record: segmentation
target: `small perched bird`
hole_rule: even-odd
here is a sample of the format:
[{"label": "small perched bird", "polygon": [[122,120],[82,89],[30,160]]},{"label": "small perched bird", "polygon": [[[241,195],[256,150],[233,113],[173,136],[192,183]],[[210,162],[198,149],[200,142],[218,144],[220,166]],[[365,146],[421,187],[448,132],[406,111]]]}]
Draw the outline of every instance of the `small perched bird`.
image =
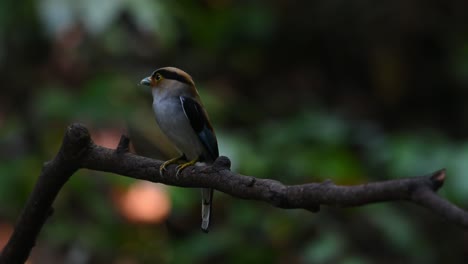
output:
[{"label": "small perched bird", "polygon": [[[178,150],[181,155],[164,162],[160,167],[160,173],[163,174],[167,166],[182,160],[186,162],[177,166],[177,176],[185,168],[193,165],[198,162],[203,162],[209,164],[213,163],[219,155],[216,136],[205,109],[201,101],[194,83],[190,75],[179,69],[172,67],[166,67],[155,70],[150,76],[143,79],[140,84],[146,86],[151,87],[153,96],[153,108],[157,122],[160,128]],[[201,229],[208,233],[213,195],[213,189],[207,188],[202,188],[202,222]]]}]

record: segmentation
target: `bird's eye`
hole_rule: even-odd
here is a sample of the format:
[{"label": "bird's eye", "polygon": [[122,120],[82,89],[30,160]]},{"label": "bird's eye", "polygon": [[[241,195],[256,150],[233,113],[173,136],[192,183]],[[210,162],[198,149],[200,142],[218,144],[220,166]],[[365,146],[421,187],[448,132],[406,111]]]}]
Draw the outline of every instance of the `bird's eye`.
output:
[{"label": "bird's eye", "polygon": [[155,77],[155,78],[157,81],[161,80],[162,76],[160,74],[156,74]]}]

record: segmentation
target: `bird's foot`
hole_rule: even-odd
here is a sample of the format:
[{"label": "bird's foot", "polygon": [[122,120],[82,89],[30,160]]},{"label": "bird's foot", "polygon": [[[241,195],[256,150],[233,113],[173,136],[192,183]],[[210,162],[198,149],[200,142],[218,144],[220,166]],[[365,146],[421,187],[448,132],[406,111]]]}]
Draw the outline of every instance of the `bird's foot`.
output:
[{"label": "bird's foot", "polygon": [[166,171],[166,167],[177,162],[182,159],[184,159],[184,155],[165,161],[160,167],[159,170],[160,175],[163,176],[164,171]]},{"label": "bird's foot", "polygon": [[182,171],[183,170],[188,167],[191,166],[193,166],[198,160],[199,159],[196,159],[192,160],[186,163],[181,164],[176,167],[177,172],[176,173],[176,177],[178,177]]}]

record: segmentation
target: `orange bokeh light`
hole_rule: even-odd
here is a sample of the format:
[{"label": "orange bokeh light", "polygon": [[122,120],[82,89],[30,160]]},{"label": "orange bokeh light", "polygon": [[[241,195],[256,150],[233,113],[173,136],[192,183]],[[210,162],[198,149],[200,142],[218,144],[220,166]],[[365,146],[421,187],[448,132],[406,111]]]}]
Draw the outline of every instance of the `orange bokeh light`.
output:
[{"label": "orange bokeh light", "polygon": [[139,223],[162,223],[168,216],[171,209],[171,202],[168,193],[162,185],[152,183],[144,181],[138,181],[133,184],[125,191],[118,194],[116,198],[117,205],[120,212],[128,221]]},{"label": "orange bokeh light", "polygon": [[97,145],[102,146],[108,148],[115,149],[117,146],[119,142],[121,136],[124,132],[124,130],[122,129],[111,128],[108,128],[104,129],[95,129],[91,130],[91,135],[93,140]]},{"label": "orange bokeh light", "polygon": [[4,222],[0,222],[0,251],[2,250],[8,241],[13,231],[13,227],[11,224]]}]

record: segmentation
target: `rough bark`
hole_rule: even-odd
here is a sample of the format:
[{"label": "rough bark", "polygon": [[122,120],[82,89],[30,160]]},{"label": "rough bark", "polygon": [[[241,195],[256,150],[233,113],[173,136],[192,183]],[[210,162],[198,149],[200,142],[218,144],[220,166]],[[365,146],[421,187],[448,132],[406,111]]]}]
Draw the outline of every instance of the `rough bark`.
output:
[{"label": "rough bark", "polygon": [[238,174],[230,171],[230,160],[225,157],[219,157],[212,166],[198,167],[188,167],[177,178],[175,174],[175,165],[169,166],[168,171],[163,175],[159,175],[159,168],[162,162],[133,154],[128,152],[129,139],[123,135],[115,150],[95,145],[92,140],[87,129],[79,124],[74,124],[67,128],[62,145],[55,158],[45,164],[33,191],[30,196],[18,220],[13,233],[0,256],[0,263],[24,263],[27,259],[39,233],[47,218],[51,215],[53,201],[70,176],[80,168],[109,172],[133,178],[183,187],[209,187],[242,199],[260,200],[281,208],[303,208],[313,212],[318,212],[321,205],[344,207],[359,206],[377,202],[403,200],[414,203],[427,208],[451,222],[466,228],[468,227],[468,213],[437,195],[436,192],[443,184],[446,177],[445,169],[423,176],[384,181],[351,186],[338,186],[329,181],[299,185],[285,185],[275,180],[258,178]]}]

